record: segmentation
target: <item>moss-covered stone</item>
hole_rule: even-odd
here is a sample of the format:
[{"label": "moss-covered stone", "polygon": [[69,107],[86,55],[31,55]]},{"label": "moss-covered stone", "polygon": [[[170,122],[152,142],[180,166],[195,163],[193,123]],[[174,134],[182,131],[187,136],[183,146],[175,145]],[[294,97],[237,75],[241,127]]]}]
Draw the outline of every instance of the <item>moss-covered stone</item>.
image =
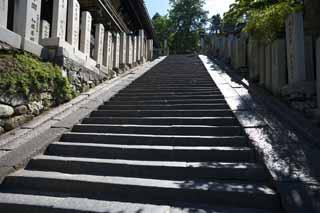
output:
[{"label": "moss-covered stone", "polygon": [[59,67],[50,63],[43,62],[38,58],[30,54],[20,51],[0,51],[0,92],[1,96],[11,97],[12,96],[24,96],[29,101],[39,101],[41,98],[41,94],[46,93],[50,93],[52,96],[54,105],[58,105],[72,99],[75,95],[67,78],[63,76]]}]

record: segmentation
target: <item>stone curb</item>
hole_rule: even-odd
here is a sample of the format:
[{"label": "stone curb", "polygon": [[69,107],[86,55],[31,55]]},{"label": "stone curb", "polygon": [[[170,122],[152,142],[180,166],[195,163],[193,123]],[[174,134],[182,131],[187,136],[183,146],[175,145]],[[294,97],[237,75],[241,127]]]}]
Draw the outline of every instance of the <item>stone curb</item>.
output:
[{"label": "stone curb", "polygon": [[121,90],[126,87],[134,81],[166,58],[167,57],[162,57],[135,68],[109,81],[103,83],[99,85],[87,92],[82,94],[69,102],[53,109],[41,115],[17,129],[7,133],[0,137],[0,182],[5,176],[14,171],[25,166],[28,161],[35,155],[45,150],[48,145],[52,142],[59,139],[62,134],[68,131],[76,124],[105,101],[107,101]]},{"label": "stone curb", "polygon": [[[238,120],[242,124],[258,155],[264,162],[273,178],[275,186],[280,193],[283,205],[286,211],[291,213],[314,212],[319,212],[320,208],[320,187],[319,178],[313,171],[317,170],[310,162],[310,155],[314,165],[319,161],[320,151],[309,147],[310,144],[304,144],[304,139],[301,140],[290,127],[290,126],[280,120],[278,116],[273,114],[273,110],[267,109],[271,103],[267,105],[256,98],[255,96],[263,96],[263,94],[252,93],[250,85],[245,82],[240,78],[235,78],[237,74],[230,70],[227,72],[215,63],[205,56],[201,55],[199,57],[214,81],[224,95],[228,96],[231,92],[229,90],[238,93],[238,96],[234,95],[232,101],[226,99]],[[284,110],[283,114],[287,113]]]}]

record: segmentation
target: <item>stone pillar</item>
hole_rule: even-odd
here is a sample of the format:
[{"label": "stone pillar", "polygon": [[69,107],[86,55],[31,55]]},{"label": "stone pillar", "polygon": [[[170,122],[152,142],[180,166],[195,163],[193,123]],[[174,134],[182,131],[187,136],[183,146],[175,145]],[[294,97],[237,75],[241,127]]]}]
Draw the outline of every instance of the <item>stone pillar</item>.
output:
[{"label": "stone pillar", "polygon": [[80,49],[85,55],[89,57],[90,55],[90,48],[91,36],[92,18],[91,14],[87,11],[83,11],[85,12],[82,12],[81,25],[81,30],[80,45]]},{"label": "stone pillar", "polygon": [[16,0],[15,2],[14,15],[15,13],[14,20],[14,31],[26,39],[26,40],[31,41],[37,43],[39,42],[40,26],[40,21],[41,1],[39,0]]},{"label": "stone pillar", "polygon": [[14,32],[22,36],[21,43],[21,48],[36,55],[41,56],[43,47],[39,45],[40,31],[40,22],[41,4],[41,0],[15,0],[14,12],[15,16],[14,17]]},{"label": "stone pillar", "polygon": [[8,12],[8,0],[0,0],[0,27],[7,28]]},{"label": "stone pillar", "polygon": [[256,40],[250,39],[249,38],[248,52],[249,70],[249,79],[255,81],[257,81],[259,78],[259,56],[259,52],[258,43]]},{"label": "stone pillar", "polygon": [[314,43],[312,37],[313,36],[305,36],[304,44],[305,46],[305,57],[306,75],[306,80],[309,81],[315,81],[315,71],[314,66],[315,68],[314,53]]},{"label": "stone pillar", "polygon": [[132,55],[133,51],[132,40],[132,36],[130,35],[127,36],[126,48],[127,52],[126,50],[126,62],[128,65],[132,65],[133,57]]},{"label": "stone pillar", "polygon": [[69,1],[65,0],[56,0],[54,1],[53,2],[53,8],[52,27],[52,37],[62,39],[60,40],[65,41],[66,35],[67,14],[67,8],[68,4],[66,3]]},{"label": "stone pillar", "polygon": [[265,47],[263,44],[260,44],[259,47],[258,65],[259,73],[259,84],[264,85],[265,85],[266,75],[266,70],[265,72],[266,65],[264,64],[266,64]]},{"label": "stone pillar", "polygon": [[125,32],[123,32],[121,33],[120,42],[120,65],[121,67],[125,67],[126,63],[126,56],[127,46],[126,44],[127,40],[127,36]]},{"label": "stone pillar", "polygon": [[114,50],[113,55],[114,53],[113,67],[115,70],[119,69],[119,65],[120,53],[120,34],[118,33],[116,33],[114,41],[114,47],[113,52]]},{"label": "stone pillar", "polygon": [[147,40],[147,59],[150,61],[154,60],[153,59],[153,41],[154,40],[151,39]]},{"label": "stone pillar", "polygon": [[47,39],[50,37],[50,24],[49,22],[45,20],[41,20],[41,24],[40,37],[40,44],[42,40]]},{"label": "stone pillar", "polygon": [[316,42],[316,59],[317,63],[316,61],[317,77],[317,101],[318,111],[320,111],[320,37],[319,37]]},{"label": "stone pillar", "polygon": [[136,61],[139,62],[140,62],[141,56],[141,37],[139,36],[137,36],[137,40],[136,44],[137,42],[136,55]]},{"label": "stone pillar", "polygon": [[281,88],[287,84],[286,57],[286,43],[284,39],[277,39],[279,40],[275,40],[272,44],[271,57],[272,55],[271,63],[272,63],[271,67],[272,75],[271,73],[272,81],[271,79],[272,85],[272,90],[273,94],[278,95],[280,95],[280,92]]},{"label": "stone pillar", "polygon": [[111,70],[113,70],[114,66],[114,59],[115,61],[114,56],[114,43],[115,43],[112,35],[111,44],[111,58],[109,66],[110,71]]},{"label": "stone pillar", "polygon": [[168,42],[165,38],[164,43],[164,55],[169,55],[168,46]]},{"label": "stone pillar", "polygon": [[111,32],[107,31],[104,35],[104,49],[103,53],[104,53],[103,63],[107,68],[107,70],[109,70],[111,69],[110,66],[112,59],[112,36]]},{"label": "stone pillar", "polygon": [[95,43],[94,54],[93,54],[95,61],[96,59],[97,64],[102,64],[103,62],[103,56],[104,38],[104,28],[103,24],[96,24],[95,29]]},{"label": "stone pillar", "polygon": [[302,12],[298,12],[300,13],[295,13],[289,16],[286,21],[286,30],[287,52],[288,74],[288,84],[292,84],[306,80],[305,54],[304,39],[304,31],[303,16]]},{"label": "stone pillar", "polygon": [[234,39],[234,36],[233,35],[229,35],[227,39],[227,57],[229,61],[230,61],[232,50],[232,43]]},{"label": "stone pillar", "polygon": [[271,67],[272,59],[272,48],[270,44],[266,46],[265,51],[265,69],[265,74],[266,72],[265,79],[265,86],[270,92],[272,89],[272,71]]},{"label": "stone pillar", "polygon": [[76,0],[69,0],[68,9],[68,23],[67,36],[67,40],[77,51],[79,48],[79,40],[80,22],[80,5],[78,1]]},{"label": "stone pillar", "polygon": [[139,36],[138,49],[139,47],[138,52],[138,61],[142,61],[143,62],[145,57],[144,56],[144,31],[145,30],[141,29],[139,31]]},{"label": "stone pillar", "polygon": [[133,41],[133,63],[136,63],[137,61],[137,36],[134,36]]}]

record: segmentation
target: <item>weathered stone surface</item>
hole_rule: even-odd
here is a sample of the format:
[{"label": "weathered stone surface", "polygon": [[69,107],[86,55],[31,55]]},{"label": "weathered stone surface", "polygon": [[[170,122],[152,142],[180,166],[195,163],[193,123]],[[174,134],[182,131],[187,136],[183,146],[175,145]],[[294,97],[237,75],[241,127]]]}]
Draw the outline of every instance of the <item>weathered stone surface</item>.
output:
[{"label": "weathered stone surface", "polygon": [[21,115],[17,116],[7,119],[4,124],[4,129],[7,131],[9,131],[16,128],[21,125],[31,120],[34,117],[31,115]]},{"label": "weathered stone surface", "polygon": [[25,96],[23,95],[9,95],[4,94],[0,95],[0,103],[2,103],[13,106],[13,107],[26,104],[27,102],[27,100]]},{"label": "weathered stone surface", "polygon": [[11,106],[0,104],[0,118],[4,118],[9,117],[14,114],[14,110]]},{"label": "weathered stone surface", "polygon": [[15,114],[18,115],[22,115],[27,113],[28,111],[28,107],[24,105],[22,105],[15,108]]},{"label": "weathered stone surface", "polygon": [[293,84],[288,85],[282,88],[281,91],[282,96],[286,96],[289,101],[303,101],[307,99],[309,99],[316,95],[316,86],[314,82],[307,82],[303,81],[305,82],[301,82]]},{"label": "weathered stone surface", "polygon": [[0,134],[2,134],[6,131],[5,130],[4,128],[0,126]]},{"label": "weathered stone surface", "polygon": [[289,84],[307,80],[306,77],[305,54],[304,37],[304,33],[303,16],[302,12],[298,12],[300,13],[295,13],[289,16],[286,21],[286,30],[287,52],[288,74],[288,78]]},{"label": "weathered stone surface", "polygon": [[29,109],[33,115],[39,115],[42,111],[44,108],[43,104],[40,102],[34,102],[36,101],[29,103],[28,106]]},{"label": "weathered stone surface", "polygon": [[8,0],[0,0],[0,27],[2,27],[6,28],[7,26],[8,10]]},{"label": "weathered stone surface", "polygon": [[266,64],[265,70],[266,74],[265,83],[266,88],[271,91],[272,89],[272,67],[271,69],[272,63],[272,49],[271,45],[267,45],[265,49],[265,55],[266,59],[265,62],[266,60],[265,66]]},{"label": "weathered stone surface", "polygon": [[32,42],[37,43],[39,42],[40,28],[40,21],[41,5],[41,1],[39,0],[17,0],[15,1],[14,12],[15,16],[14,17],[14,31],[23,37],[27,40]]},{"label": "weathered stone surface", "polygon": [[61,39],[64,41],[66,36],[67,18],[67,12],[68,4],[67,0],[57,0],[53,1],[53,8],[52,33],[52,37]]},{"label": "weathered stone surface", "polygon": [[112,55],[112,35],[110,31],[106,31],[104,35],[104,41],[103,58],[103,65],[106,66],[106,67],[108,71],[110,70],[112,66],[111,67]]},{"label": "weathered stone surface", "polygon": [[40,38],[40,42],[45,39],[48,39],[50,36],[50,24],[49,22],[45,20],[41,20],[41,25]]},{"label": "weathered stone surface", "polygon": [[95,61],[96,59],[97,64],[102,64],[103,62],[103,56],[104,38],[104,28],[103,24],[97,24],[95,27],[95,40],[94,57]]},{"label": "weathered stone surface", "polygon": [[316,66],[317,68],[316,67],[317,73],[317,98],[318,110],[320,110],[320,36],[317,40],[316,45]]},{"label": "weathered stone surface", "polygon": [[86,11],[82,12],[81,23],[81,29],[80,46],[80,50],[87,56],[91,55],[90,54],[90,45],[91,35],[92,17],[90,13],[91,12]]},{"label": "weathered stone surface", "polygon": [[79,48],[79,41],[80,19],[80,5],[78,1],[76,0],[69,0],[68,7],[68,19],[67,17],[68,23],[67,36],[67,40],[77,51]]},{"label": "weathered stone surface", "polygon": [[275,40],[272,44],[272,58],[271,63],[272,61],[271,69],[272,75],[271,73],[272,78],[271,83],[272,81],[272,90],[273,94],[278,95],[280,95],[280,91],[283,86],[286,85],[287,81],[286,62],[286,52],[285,48],[286,44],[284,39],[277,39],[279,40]]}]

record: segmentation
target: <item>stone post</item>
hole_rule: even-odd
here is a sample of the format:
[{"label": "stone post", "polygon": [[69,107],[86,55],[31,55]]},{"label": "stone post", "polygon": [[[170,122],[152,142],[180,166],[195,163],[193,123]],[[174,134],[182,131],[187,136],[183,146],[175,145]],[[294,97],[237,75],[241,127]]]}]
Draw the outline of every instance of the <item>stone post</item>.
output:
[{"label": "stone post", "polygon": [[139,47],[138,52],[138,61],[142,61],[143,62],[145,57],[144,54],[144,31],[145,30],[141,29],[139,31],[139,41],[138,43],[139,45],[138,49]]},{"label": "stone post", "polygon": [[320,37],[319,37],[316,42],[316,59],[317,63],[316,61],[317,77],[317,101],[318,111],[320,111]]},{"label": "stone post", "polygon": [[315,45],[313,41],[312,36],[305,36],[304,44],[305,46],[305,57],[306,75],[306,80],[309,81],[315,81],[315,71],[314,66],[315,68],[314,53],[314,45]]},{"label": "stone post", "polygon": [[80,5],[78,1],[76,0],[69,0],[68,9],[68,23],[67,36],[67,40],[77,51],[79,48],[79,39],[80,21]]},{"label": "stone post", "polygon": [[232,50],[232,43],[234,39],[234,36],[233,35],[229,35],[227,39],[227,56],[226,56],[228,60],[229,61],[230,61]]},{"label": "stone post", "polygon": [[251,38],[249,38],[248,45],[248,61],[249,75],[249,79],[255,81],[258,79],[258,67],[257,69],[258,61],[258,42],[255,40]]},{"label": "stone post", "polygon": [[271,57],[272,55],[271,63],[272,63],[271,67],[272,75],[271,73],[272,81],[271,79],[272,85],[272,90],[273,94],[278,95],[280,95],[280,92],[281,88],[287,84],[287,74],[286,67],[287,69],[286,62],[286,43],[284,39],[277,39],[279,40],[275,40],[272,44]]},{"label": "stone post", "polygon": [[40,37],[40,41],[45,40],[43,39],[48,39],[50,36],[50,24],[49,22],[45,20],[41,20],[41,26]]},{"label": "stone post", "polygon": [[53,8],[52,27],[52,37],[55,38],[59,38],[63,41],[65,41],[66,35],[67,14],[67,9],[68,7],[67,0],[57,0],[53,1]]},{"label": "stone post", "polygon": [[8,11],[8,0],[0,0],[0,27],[7,28]]},{"label": "stone post", "polygon": [[88,58],[90,55],[90,49],[91,33],[92,21],[92,17],[90,13],[88,11],[84,11],[83,13],[82,11],[81,26],[81,30],[80,45],[80,49]]},{"label": "stone post", "polygon": [[41,4],[41,0],[15,0],[14,12],[15,16],[14,17],[14,32],[22,36],[21,48],[25,50],[35,54],[39,56],[42,54],[42,46],[39,45],[40,31],[40,22]]},{"label": "stone post", "polygon": [[125,32],[123,32],[121,33],[120,42],[120,65],[122,68],[125,67],[126,63],[126,56],[127,46],[126,44],[127,40],[127,36]]},{"label": "stone post", "polygon": [[164,55],[168,55],[168,42],[165,38],[164,43]]},{"label": "stone post", "polygon": [[103,53],[104,53],[103,63],[107,68],[107,70],[109,70],[111,69],[110,66],[112,59],[112,36],[111,32],[107,31],[104,35],[104,49]]},{"label": "stone post", "polygon": [[114,59],[115,61],[114,56],[114,42],[115,44],[114,39],[112,35],[111,44],[111,58],[109,66],[110,71],[111,70],[113,70],[114,66]]},{"label": "stone post", "polygon": [[266,61],[265,50],[265,46],[263,44],[259,44],[258,61],[259,65],[258,63],[259,75],[259,84],[264,85],[265,85],[266,81],[266,70],[265,72],[266,66]]},{"label": "stone post", "polygon": [[40,21],[41,1],[39,0],[16,0],[15,2],[14,15],[15,13],[14,20],[14,31],[29,41],[31,41],[37,43],[39,42],[40,26]]},{"label": "stone post", "polygon": [[272,61],[272,48],[270,44],[266,46],[265,51],[265,58],[266,56],[265,63],[266,67],[265,68],[265,74],[266,72],[265,79],[265,84],[266,88],[270,91],[272,90],[272,70],[271,65]]},{"label": "stone post", "polygon": [[103,56],[104,38],[104,28],[103,24],[96,24],[95,29],[95,43],[94,54],[93,54],[95,61],[96,59],[97,64],[102,64],[103,62]]},{"label": "stone post", "polygon": [[288,84],[292,84],[306,80],[306,73],[305,58],[304,35],[304,31],[303,16],[302,12],[298,12],[300,13],[295,13],[289,16],[286,21],[286,32],[287,52],[288,74]]},{"label": "stone post", "polygon": [[119,68],[120,51],[120,34],[118,33],[116,33],[114,43],[114,50],[113,48],[114,52],[113,53],[114,55],[113,68],[116,70],[120,69]]},{"label": "stone post", "polygon": [[133,43],[133,63],[136,63],[137,61],[137,36],[134,36]]},{"label": "stone post", "polygon": [[127,52],[126,50],[126,63],[131,66],[132,64],[133,57],[132,55],[133,51],[132,40],[132,36],[130,35],[127,36],[126,48]]},{"label": "stone post", "polygon": [[153,41],[154,40],[151,39],[147,40],[147,59],[150,61],[154,60],[153,59]]}]

